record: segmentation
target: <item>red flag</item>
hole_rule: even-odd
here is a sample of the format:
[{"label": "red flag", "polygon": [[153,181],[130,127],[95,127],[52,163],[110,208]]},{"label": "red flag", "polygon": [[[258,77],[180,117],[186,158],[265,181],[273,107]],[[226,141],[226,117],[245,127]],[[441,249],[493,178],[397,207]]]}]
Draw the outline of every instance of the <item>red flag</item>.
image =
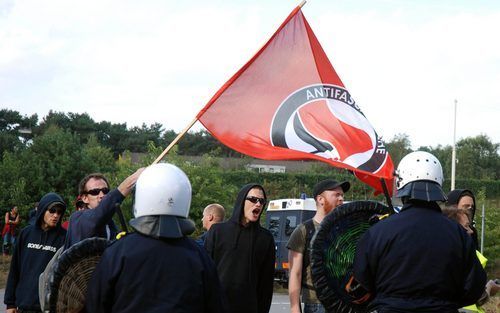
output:
[{"label": "red flag", "polygon": [[214,137],[232,149],[253,157],[270,160],[285,159],[313,159],[353,171],[357,177],[382,193],[381,178],[389,182],[389,193],[392,193],[393,163],[382,141],[354,101],[335,71],[305,18],[298,6],[259,52],[249,61],[227,82],[218,91],[196,117]]}]

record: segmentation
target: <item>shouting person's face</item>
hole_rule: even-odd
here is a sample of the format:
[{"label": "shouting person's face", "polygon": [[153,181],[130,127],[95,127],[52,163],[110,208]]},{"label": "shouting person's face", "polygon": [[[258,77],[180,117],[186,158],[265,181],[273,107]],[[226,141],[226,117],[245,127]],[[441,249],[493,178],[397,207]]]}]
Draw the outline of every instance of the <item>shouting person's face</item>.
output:
[{"label": "shouting person's face", "polygon": [[249,223],[258,221],[261,214],[265,206],[266,202],[265,196],[263,191],[259,188],[252,188],[248,193],[245,200],[244,209],[244,215],[242,218],[242,224],[246,226]]}]

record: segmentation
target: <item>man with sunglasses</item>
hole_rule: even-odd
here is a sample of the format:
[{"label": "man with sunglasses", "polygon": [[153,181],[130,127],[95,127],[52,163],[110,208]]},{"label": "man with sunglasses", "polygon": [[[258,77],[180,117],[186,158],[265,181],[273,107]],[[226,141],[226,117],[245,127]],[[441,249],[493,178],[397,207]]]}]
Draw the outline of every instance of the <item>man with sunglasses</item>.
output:
[{"label": "man with sunglasses", "polygon": [[6,313],[27,312],[41,312],[38,293],[38,282],[39,276],[44,270],[58,249],[63,246],[65,238],[66,232],[61,226],[61,218],[64,214],[66,205],[61,197],[55,193],[48,193],[40,200],[34,224],[26,227],[22,230],[17,241],[11,262],[10,269],[5,292],[4,301],[7,307]]},{"label": "man with sunglasses", "polygon": [[226,222],[214,224],[207,233],[205,244],[205,248],[216,264],[223,291],[227,300],[229,312],[248,313],[268,313],[271,305],[273,290],[275,251],[275,245],[273,237],[269,231],[261,226],[259,222],[267,201],[265,192],[262,186],[257,184],[246,184],[239,192],[233,210],[231,218]]},{"label": "man with sunglasses", "polygon": [[70,217],[68,231],[64,247],[66,249],[75,244],[87,238],[98,237],[110,239],[114,239],[117,233],[117,228],[112,219],[117,207],[131,191],[144,168],[140,168],[134,173],[128,177],[119,185],[117,189],[110,191],[108,182],[105,176],[99,173],[89,174],[80,181],[79,186],[79,195],[81,195],[81,199],[84,203],[85,209],[74,212]]},{"label": "man with sunglasses", "polygon": [[337,207],[343,204],[344,195],[350,188],[350,182],[338,182],[332,179],[328,179],[322,181],[314,186],[313,194],[317,210],[313,218],[299,225],[293,232],[287,244],[289,251],[288,258],[290,266],[290,270],[288,290],[289,292],[291,313],[301,313],[301,295],[304,303],[304,313],[324,313],[325,309],[317,298],[312,282],[310,259],[310,245],[312,238],[325,216]]}]

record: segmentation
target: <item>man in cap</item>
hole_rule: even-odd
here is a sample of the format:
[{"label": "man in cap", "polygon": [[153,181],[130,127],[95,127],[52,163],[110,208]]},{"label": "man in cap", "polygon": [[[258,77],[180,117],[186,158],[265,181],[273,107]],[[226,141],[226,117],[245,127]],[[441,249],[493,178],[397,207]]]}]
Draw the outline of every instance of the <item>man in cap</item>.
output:
[{"label": "man in cap", "polygon": [[45,270],[46,266],[59,248],[63,246],[66,232],[61,226],[61,218],[65,211],[66,205],[61,197],[55,193],[48,193],[40,199],[34,224],[23,228],[16,243],[15,249],[12,257],[8,279],[4,298],[4,302],[7,306],[7,313],[24,312],[41,312],[38,294],[38,283],[39,275]]},{"label": "man in cap", "polygon": [[221,289],[214,264],[204,249],[187,236],[195,230],[194,224],[188,217],[191,200],[191,185],[185,173],[172,164],[160,163],[146,168],[137,181],[134,208],[134,218],[130,223],[135,231],[116,241],[106,249],[92,276],[87,289],[86,311],[94,313],[178,312],[193,313],[204,312],[211,313],[226,312],[223,305]]},{"label": "man in cap", "polygon": [[402,199],[403,206],[399,214],[395,214],[379,222],[367,230],[359,241],[354,262],[354,278],[359,285],[350,290],[363,288],[367,293],[363,295],[357,291],[357,304],[372,299],[367,309],[382,312],[456,312],[461,307],[474,303],[480,298],[486,283],[486,275],[476,256],[473,241],[461,227],[442,214],[439,204],[447,200],[442,190],[443,174],[439,160],[429,153],[420,151],[407,154],[401,161],[397,169],[397,197]]},{"label": "man in cap", "polygon": [[70,217],[69,222],[69,226],[64,248],[67,249],[74,244],[91,237],[100,237],[110,239],[114,239],[117,233],[117,229],[112,219],[117,207],[131,191],[134,186],[137,179],[144,168],[140,168],[134,173],[128,177],[115,189],[110,191],[108,181],[105,176],[99,173],[89,174],[80,181],[79,186],[79,193],[86,209],[75,211]]},{"label": "man in cap", "polygon": [[268,313],[271,305],[273,290],[275,253],[275,246],[274,239],[271,233],[260,225],[259,221],[267,201],[266,195],[263,186],[256,184],[247,184],[241,188],[237,196],[231,218],[226,222],[214,224],[207,233],[205,247],[212,258],[215,262],[224,293],[228,302],[228,311],[240,313]]},{"label": "man in cap", "polygon": [[316,295],[312,282],[310,260],[310,243],[313,236],[325,216],[337,207],[343,204],[344,198],[344,193],[350,189],[350,182],[338,182],[332,179],[328,179],[320,182],[315,186],[313,194],[317,210],[313,218],[299,225],[293,232],[288,242],[287,247],[289,251],[290,274],[288,287],[290,300],[291,313],[301,313],[301,295],[304,303],[304,313],[324,313],[325,309],[321,304]]}]

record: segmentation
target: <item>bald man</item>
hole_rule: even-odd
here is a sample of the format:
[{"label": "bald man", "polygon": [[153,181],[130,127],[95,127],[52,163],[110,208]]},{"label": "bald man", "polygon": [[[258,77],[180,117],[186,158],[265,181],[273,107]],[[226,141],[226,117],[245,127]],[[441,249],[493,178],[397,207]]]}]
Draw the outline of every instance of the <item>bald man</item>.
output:
[{"label": "bald man", "polygon": [[213,203],[206,206],[203,211],[202,221],[202,225],[205,232],[197,239],[197,243],[199,243],[202,247],[204,244],[207,232],[213,224],[221,222],[224,220],[225,210],[223,206],[217,203]]}]

